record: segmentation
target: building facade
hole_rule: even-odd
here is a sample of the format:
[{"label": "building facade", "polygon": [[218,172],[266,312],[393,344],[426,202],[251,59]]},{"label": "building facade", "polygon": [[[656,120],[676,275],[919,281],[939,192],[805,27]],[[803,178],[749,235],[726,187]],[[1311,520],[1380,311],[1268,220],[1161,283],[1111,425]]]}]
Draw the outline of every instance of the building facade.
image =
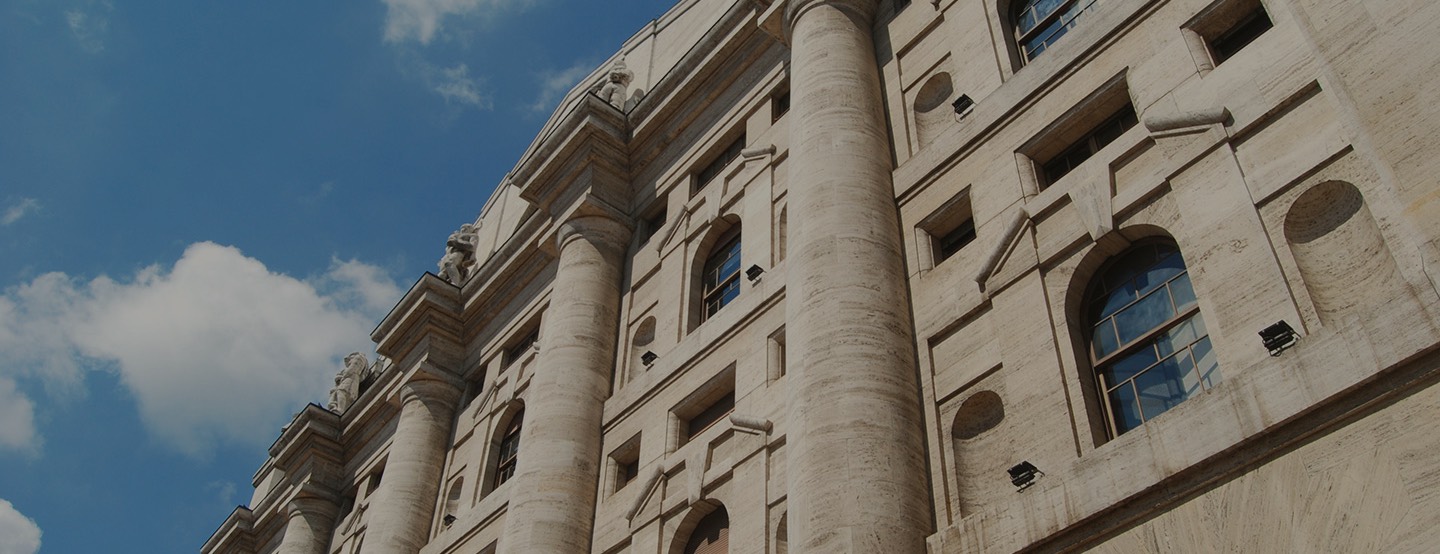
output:
[{"label": "building facade", "polygon": [[852,553],[1277,551],[1422,552],[1440,545],[1440,285],[1440,79],[1440,49],[1423,37],[1440,21],[1440,4],[1427,0],[685,0],[646,26],[570,94],[474,220],[450,237],[436,274],[424,274],[371,335],[386,363],[348,358],[328,407],[309,405],[282,432],[256,476],[253,502],[235,510],[203,547],[205,553]]}]

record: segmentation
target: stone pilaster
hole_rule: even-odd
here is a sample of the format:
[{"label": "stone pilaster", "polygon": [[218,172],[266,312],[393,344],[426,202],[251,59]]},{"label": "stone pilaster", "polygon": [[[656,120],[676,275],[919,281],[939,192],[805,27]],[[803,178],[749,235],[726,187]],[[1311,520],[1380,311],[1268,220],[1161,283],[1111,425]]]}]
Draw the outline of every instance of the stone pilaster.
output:
[{"label": "stone pilaster", "polygon": [[527,400],[516,475],[510,487],[511,496],[501,548],[503,552],[531,554],[571,554],[589,552],[599,474],[603,402],[608,395],[615,349],[624,254],[631,229],[614,219],[596,214],[570,219],[558,235],[559,259],[550,304],[544,315],[537,368]]},{"label": "stone pilaster", "polygon": [[286,506],[287,520],[281,544],[277,552],[281,554],[325,554],[333,531],[339,509],[333,500],[310,497],[302,497],[291,501]]},{"label": "stone pilaster", "polygon": [[876,0],[791,0],[784,14],[791,47],[790,251],[786,305],[792,393],[789,418],[789,540],[802,552],[849,553],[882,552],[923,554],[932,523],[914,342],[901,238],[891,176],[892,166],[871,29]]},{"label": "stone pilaster", "polygon": [[371,505],[368,518],[369,525],[364,542],[364,552],[380,554],[416,553],[426,544],[440,484],[459,389],[450,383],[432,380],[419,380],[403,384],[400,393],[401,408],[377,498]]}]

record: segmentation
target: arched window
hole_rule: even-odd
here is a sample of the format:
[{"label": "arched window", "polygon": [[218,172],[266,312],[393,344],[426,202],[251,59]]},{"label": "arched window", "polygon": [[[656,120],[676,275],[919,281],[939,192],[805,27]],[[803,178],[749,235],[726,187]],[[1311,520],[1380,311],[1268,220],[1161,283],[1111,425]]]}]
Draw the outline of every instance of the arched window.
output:
[{"label": "arched window", "polygon": [[518,451],[520,444],[520,437],[524,413],[523,408],[512,416],[508,425],[498,444],[498,454],[493,487],[498,487],[506,482],[514,475],[518,461]]},{"label": "arched window", "polygon": [[1032,60],[1051,46],[1076,25],[1077,20],[1094,6],[1098,0],[1015,0],[1011,15],[1011,22],[1016,42],[1023,60],[1027,61]]},{"label": "arched window", "polygon": [[728,543],[729,523],[727,510],[722,506],[717,508],[699,521],[691,533],[684,550],[684,554],[726,554],[728,550]]},{"label": "arched window", "polygon": [[701,281],[701,293],[702,301],[700,321],[707,320],[740,294],[741,236],[739,225],[735,225],[716,240],[702,268]]},{"label": "arched window", "polygon": [[1137,427],[1187,399],[1213,387],[1222,378],[1183,259],[1176,245],[1165,240],[1139,244],[1115,257],[1093,278],[1085,306],[1089,321],[1088,348],[1101,400],[1106,410],[1112,437]]}]

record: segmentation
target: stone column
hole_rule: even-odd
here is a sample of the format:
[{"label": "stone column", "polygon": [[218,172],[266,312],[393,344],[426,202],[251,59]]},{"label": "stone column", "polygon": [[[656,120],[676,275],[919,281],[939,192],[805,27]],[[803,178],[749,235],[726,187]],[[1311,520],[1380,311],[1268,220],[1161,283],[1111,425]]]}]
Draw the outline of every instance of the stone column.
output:
[{"label": "stone column", "polygon": [[339,510],[333,501],[319,498],[307,497],[294,499],[287,506],[287,521],[281,544],[277,552],[281,554],[326,554],[337,515]]},{"label": "stone column", "polygon": [[601,455],[601,427],[603,403],[609,392],[615,349],[624,254],[630,231],[626,225],[607,217],[590,215],[570,220],[560,229],[558,266],[549,307],[544,314],[537,368],[527,400],[516,473],[510,486],[511,495],[504,534],[499,544],[502,552],[521,554],[576,554],[590,551]]},{"label": "stone column", "polygon": [[372,502],[367,519],[369,523],[364,540],[364,552],[380,554],[415,553],[426,544],[439,490],[456,402],[460,392],[457,387],[445,382],[430,380],[420,380],[407,383],[400,388],[401,409],[376,501]]},{"label": "stone column", "polygon": [[791,400],[788,425],[789,543],[806,553],[923,553],[932,522],[913,329],[880,83],[871,30],[877,0],[791,0],[785,14],[791,49],[790,251],[786,300]]}]

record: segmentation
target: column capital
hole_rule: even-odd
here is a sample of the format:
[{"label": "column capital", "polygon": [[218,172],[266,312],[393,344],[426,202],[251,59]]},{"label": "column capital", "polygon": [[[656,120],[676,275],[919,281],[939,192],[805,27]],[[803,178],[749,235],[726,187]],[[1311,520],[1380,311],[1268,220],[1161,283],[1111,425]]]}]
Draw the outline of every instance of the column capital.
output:
[{"label": "column capital", "polygon": [[610,213],[597,212],[595,213],[577,213],[561,224],[556,234],[556,244],[559,250],[563,250],[568,243],[582,238],[610,250],[624,251],[628,246],[632,230],[629,222]]},{"label": "column capital", "polygon": [[317,497],[299,497],[288,502],[285,507],[287,518],[293,518],[299,516],[313,517],[320,516],[332,519],[338,515],[339,508],[333,500]]},{"label": "column capital", "polygon": [[786,3],[784,10],[785,33],[788,37],[794,29],[794,25],[800,16],[814,8],[827,5],[835,8],[858,19],[867,30],[878,10],[879,0],[778,0]]},{"label": "column capital", "polygon": [[402,405],[415,401],[449,403],[457,399],[461,392],[457,386],[448,382],[431,379],[422,379],[407,382],[400,386],[399,397]]}]

